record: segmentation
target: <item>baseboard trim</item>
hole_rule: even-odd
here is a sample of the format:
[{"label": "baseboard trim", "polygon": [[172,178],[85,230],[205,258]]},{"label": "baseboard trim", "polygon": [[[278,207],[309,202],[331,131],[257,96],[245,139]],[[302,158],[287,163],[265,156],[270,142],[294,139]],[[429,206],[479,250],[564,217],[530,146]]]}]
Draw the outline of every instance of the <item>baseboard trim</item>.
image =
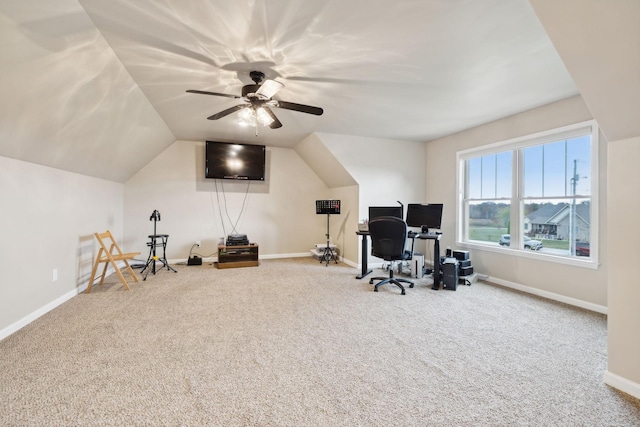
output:
[{"label": "baseboard trim", "polygon": [[[277,254],[259,255],[258,259],[274,259],[293,258],[312,257],[307,251],[303,253]],[[187,263],[188,259],[171,259],[166,261],[171,265],[179,265]],[[218,261],[217,256],[213,257],[207,257],[203,258],[203,262],[208,263],[213,263]],[[161,266],[163,265],[159,262],[156,263]]]},{"label": "baseboard trim", "polygon": [[75,289],[66,293],[40,308],[0,331],[0,340],[2,340],[52,310],[74,297],[86,289],[87,285],[85,285],[83,290],[82,288]]},{"label": "baseboard trim", "polygon": [[610,371],[606,371],[604,375],[604,382],[608,385],[632,396],[636,398],[640,399],[640,384],[634,382],[627,379],[616,374],[611,373]]},{"label": "baseboard trim", "polygon": [[297,253],[281,254],[277,254],[259,255],[259,259],[273,259],[292,258],[311,257],[310,253],[309,252],[305,252],[303,253]]},{"label": "baseboard trim", "polygon": [[[81,284],[73,290],[69,291],[14,323],[9,325],[0,331],[0,341],[24,327],[37,319],[47,313],[69,300],[81,293],[85,292],[88,286],[88,279],[87,282]],[[115,270],[110,266],[107,271],[106,275],[112,274]],[[99,282],[100,278],[99,277],[94,279],[94,285]],[[124,263],[119,263],[120,267],[124,266]]]},{"label": "baseboard trim", "polygon": [[361,268],[361,266],[354,262],[343,258],[341,257],[339,257],[340,261],[350,266],[358,269],[359,271]]},{"label": "baseboard trim", "polygon": [[481,275],[485,277],[481,280],[497,284],[498,285],[517,290],[570,305],[596,312],[603,314],[608,314],[608,310],[606,306],[591,303],[581,300],[550,292],[512,282],[494,277]]}]

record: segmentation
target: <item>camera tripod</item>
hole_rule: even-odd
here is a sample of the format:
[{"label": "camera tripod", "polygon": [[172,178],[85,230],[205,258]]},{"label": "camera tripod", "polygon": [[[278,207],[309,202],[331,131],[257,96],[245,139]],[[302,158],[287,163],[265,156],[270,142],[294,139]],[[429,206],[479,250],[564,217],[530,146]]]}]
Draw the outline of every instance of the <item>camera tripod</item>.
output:
[{"label": "camera tripod", "polygon": [[[150,272],[156,275],[156,262],[159,261],[164,265],[159,269],[166,268],[176,273],[178,272],[170,266],[166,258],[166,247],[169,235],[167,234],[156,234],[156,222],[161,220],[160,213],[156,210],[154,210],[150,218],[154,223],[154,227],[153,234],[148,236],[150,240],[147,244],[150,249],[149,255],[146,263],[144,267],[141,271],[141,276],[146,270],[146,274],[143,275],[143,280],[145,280]],[[159,257],[156,252],[156,247],[162,247],[162,257]]]},{"label": "camera tripod", "polygon": [[336,252],[334,250],[330,245],[329,222],[330,214],[327,214],[327,221],[326,246],[324,249],[323,254],[320,259],[320,263],[325,262],[327,267],[332,258],[336,264],[338,263],[337,258]]}]

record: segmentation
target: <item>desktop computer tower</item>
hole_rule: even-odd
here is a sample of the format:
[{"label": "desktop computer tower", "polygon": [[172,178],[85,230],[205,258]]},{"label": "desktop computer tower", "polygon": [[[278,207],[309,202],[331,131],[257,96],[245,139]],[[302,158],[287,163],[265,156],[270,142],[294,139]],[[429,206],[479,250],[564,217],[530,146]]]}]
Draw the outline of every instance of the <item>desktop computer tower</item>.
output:
[{"label": "desktop computer tower", "polygon": [[423,278],[424,270],[424,255],[419,253],[414,253],[410,262],[411,264],[411,278],[421,279]]},{"label": "desktop computer tower", "polygon": [[458,260],[455,258],[446,258],[444,262],[441,266],[443,286],[444,289],[451,290],[455,291],[458,283],[459,278],[458,273]]}]

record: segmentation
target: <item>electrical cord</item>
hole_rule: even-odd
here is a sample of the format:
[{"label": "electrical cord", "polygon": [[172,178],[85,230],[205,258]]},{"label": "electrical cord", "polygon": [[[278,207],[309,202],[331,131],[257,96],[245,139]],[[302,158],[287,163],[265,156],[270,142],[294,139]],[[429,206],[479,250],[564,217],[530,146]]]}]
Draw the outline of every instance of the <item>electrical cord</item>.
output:
[{"label": "electrical cord", "polygon": [[189,254],[189,258],[191,258],[193,249],[195,247],[200,245],[197,244],[193,244],[190,250]]},{"label": "electrical cord", "polygon": [[240,212],[237,218],[235,223],[232,221],[228,212],[227,205],[226,196],[226,192],[224,191],[224,187],[223,183],[221,186],[222,186],[223,195],[225,203],[225,212],[229,221],[232,226],[232,229],[231,233],[237,233],[237,229],[236,228],[239,221],[243,213],[248,194],[249,189],[251,182],[252,181],[248,181],[247,186],[244,197]]},{"label": "electrical cord", "polygon": [[220,199],[217,183],[217,178],[214,182],[216,193],[217,204],[220,218],[223,231],[223,235],[227,235],[224,222],[224,219],[222,215]]},{"label": "electrical cord", "polygon": [[[248,180],[241,209],[235,222],[231,218],[228,211],[227,206],[226,193],[224,189],[224,185],[221,181],[221,188],[223,197],[225,213],[227,218],[229,222],[232,227],[231,233],[238,233],[236,228],[239,221],[242,216],[248,196],[251,183],[252,182]],[[218,207],[221,220],[224,235],[227,235],[223,217],[221,207],[219,192],[217,184],[217,180],[215,180],[216,195],[218,203]]]}]

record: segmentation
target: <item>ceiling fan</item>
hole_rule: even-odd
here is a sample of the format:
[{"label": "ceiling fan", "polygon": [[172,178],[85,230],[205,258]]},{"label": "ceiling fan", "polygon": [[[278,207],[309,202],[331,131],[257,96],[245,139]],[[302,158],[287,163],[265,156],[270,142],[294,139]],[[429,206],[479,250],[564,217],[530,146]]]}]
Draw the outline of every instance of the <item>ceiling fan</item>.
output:
[{"label": "ceiling fan", "polygon": [[241,119],[250,123],[259,123],[274,129],[282,127],[282,124],[275,115],[271,109],[271,107],[279,108],[311,114],[320,116],[324,113],[322,108],[278,100],[271,98],[285,86],[281,83],[270,79],[264,80],[265,74],[259,71],[251,71],[249,74],[254,83],[242,87],[242,96],[198,90],[187,90],[186,92],[190,93],[219,96],[227,97],[237,99],[243,99],[245,103],[234,106],[208,117],[209,120],[217,120],[235,112],[240,112]]}]

